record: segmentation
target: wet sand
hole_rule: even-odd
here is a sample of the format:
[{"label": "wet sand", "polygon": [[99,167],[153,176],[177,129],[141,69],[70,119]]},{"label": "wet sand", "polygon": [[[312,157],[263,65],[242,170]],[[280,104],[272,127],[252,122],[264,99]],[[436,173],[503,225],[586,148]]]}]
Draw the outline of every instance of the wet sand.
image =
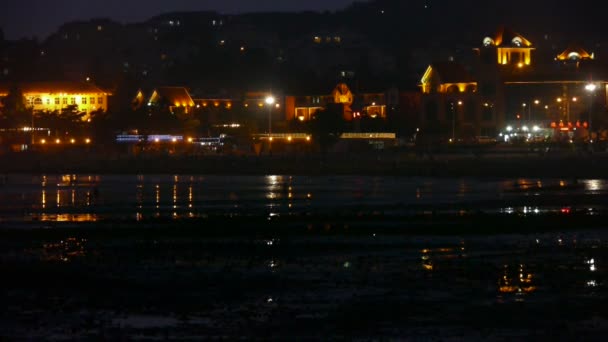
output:
[{"label": "wet sand", "polygon": [[188,222],[103,222],[77,225],[62,224],[9,227],[1,230],[0,266],[3,309],[0,321],[0,338],[11,340],[70,339],[235,339],[312,340],[365,339],[501,341],[522,340],[603,340],[608,331],[607,302],[608,236],[602,219],[591,217],[566,219],[557,216],[535,221],[523,218],[445,217],[410,219],[383,227],[383,220],[352,221],[323,218],[300,220],[276,220],[267,225],[261,218],[196,220]]}]

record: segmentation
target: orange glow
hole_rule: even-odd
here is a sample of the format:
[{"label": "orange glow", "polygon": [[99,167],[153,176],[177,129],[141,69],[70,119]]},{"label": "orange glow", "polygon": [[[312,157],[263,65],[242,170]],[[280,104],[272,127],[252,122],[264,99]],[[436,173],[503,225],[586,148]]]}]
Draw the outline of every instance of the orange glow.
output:
[{"label": "orange glow", "polygon": [[45,139],[41,139],[40,143],[41,141],[41,144],[45,144],[46,142],[46,140]]},{"label": "orange glow", "polygon": [[311,141],[311,137],[309,136],[307,136],[306,139],[307,141]]},{"label": "orange glow", "polygon": [[88,144],[92,141],[88,138],[86,138],[85,141],[86,144]]},{"label": "orange glow", "polygon": [[193,138],[192,137],[188,137],[187,140],[190,144],[191,143],[193,142]]},{"label": "orange glow", "polygon": [[55,142],[56,144],[60,144],[61,142],[61,140],[60,139],[56,139]]},{"label": "orange glow", "polygon": [[70,143],[74,144],[75,143],[75,139],[71,138],[73,139],[70,139]]},{"label": "orange glow", "polygon": [[288,136],[287,140],[291,142],[292,141],[292,137],[290,136]]}]

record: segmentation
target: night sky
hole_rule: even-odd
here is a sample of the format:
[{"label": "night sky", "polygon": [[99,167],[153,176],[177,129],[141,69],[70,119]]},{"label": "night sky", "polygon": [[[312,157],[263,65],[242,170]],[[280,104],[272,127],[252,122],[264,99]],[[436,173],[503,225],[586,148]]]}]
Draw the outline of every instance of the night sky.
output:
[{"label": "night sky", "polygon": [[165,12],[199,10],[213,10],[223,13],[237,13],[261,11],[340,10],[354,1],[351,0],[187,0],[28,0],[4,0],[0,10],[0,26],[4,31],[6,38],[11,39],[36,36],[42,40],[52,33],[62,24],[68,21],[79,20],[87,20],[93,18],[109,18],[123,23],[143,21],[151,17]]}]

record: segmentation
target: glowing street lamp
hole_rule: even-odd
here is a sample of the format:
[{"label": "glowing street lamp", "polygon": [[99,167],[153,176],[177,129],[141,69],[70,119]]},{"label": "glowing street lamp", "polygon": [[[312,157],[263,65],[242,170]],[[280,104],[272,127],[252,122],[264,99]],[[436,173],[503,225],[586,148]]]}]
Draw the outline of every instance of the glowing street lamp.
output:
[{"label": "glowing street lamp", "polygon": [[268,106],[269,110],[268,118],[269,122],[268,120],[269,127],[268,125],[268,130],[269,138],[272,132],[272,125],[271,121],[272,111],[272,105],[275,104],[275,98],[271,95],[267,97],[266,96],[265,102]]},{"label": "glowing street lamp", "polygon": [[593,83],[587,83],[589,84],[585,85],[585,89],[589,94],[589,126],[588,124],[589,137],[590,143],[593,143],[592,134],[592,119],[593,95],[596,89],[597,89],[597,85]]},{"label": "glowing street lamp", "polygon": [[269,153],[271,153],[271,149],[272,143],[271,145],[272,139],[272,135],[271,137],[272,131],[272,112],[273,104],[274,106],[276,100],[275,99],[272,95],[270,95],[266,97],[265,102],[267,104],[268,108],[268,128],[269,148]]}]

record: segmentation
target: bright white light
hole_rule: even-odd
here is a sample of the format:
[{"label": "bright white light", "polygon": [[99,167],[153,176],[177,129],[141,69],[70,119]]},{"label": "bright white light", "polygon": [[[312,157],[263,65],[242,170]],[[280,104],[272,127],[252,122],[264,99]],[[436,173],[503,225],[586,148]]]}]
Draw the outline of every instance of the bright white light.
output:
[{"label": "bright white light", "polygon": [[530,129],[526,126],[523,126],[522,129],[525,133],[526,132]]},{"label": "bright white light", "polygon": [[534,125],[536,126],[533,126],[533,131],[536,132],[540,131],[540,127],[538,125]]},{"label": "bright white light", "polygon": [[511,126],[507,126],[506,129],[509,133],[510,132],[513,130],[513,127]]},{"label": "bright white light", "polygon": [[595,91],[597,87],[596,84],[590,83],[586,85],[585,88],[587,91],[591,92]]},{"label": "bright white light", "polygon": [[275,98],[272,96],[267,96],[265,100],[266,104],[271,105],[275,103]]}]

